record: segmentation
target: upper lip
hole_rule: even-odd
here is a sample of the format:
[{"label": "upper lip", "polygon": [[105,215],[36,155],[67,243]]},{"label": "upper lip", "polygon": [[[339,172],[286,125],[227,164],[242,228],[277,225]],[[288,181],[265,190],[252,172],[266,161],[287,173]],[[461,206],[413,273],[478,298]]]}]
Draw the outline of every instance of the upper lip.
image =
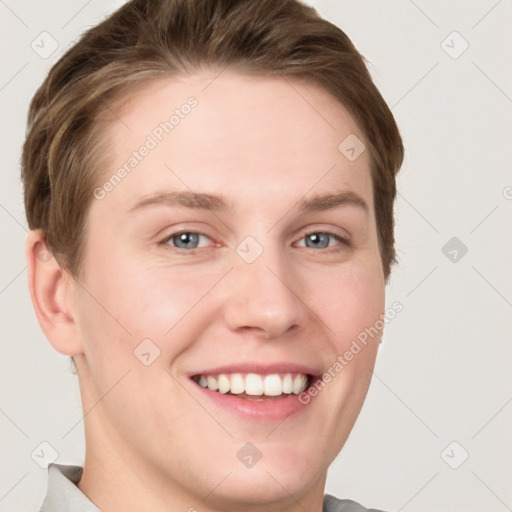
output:
[{"label": "upper lip", "polygon": [[270,364],[265,364],[253,362],[248,362],[246,363],[234,364],[215,367],[198,371],[190,372],[187,376],[192,377],[202,375],[208,376],[209,375],[241,373],[252,373],[264,375],[275,374],[298,373],[317,377],[321,374],[320,370],[309,366],[290,362],[278,362]]}]

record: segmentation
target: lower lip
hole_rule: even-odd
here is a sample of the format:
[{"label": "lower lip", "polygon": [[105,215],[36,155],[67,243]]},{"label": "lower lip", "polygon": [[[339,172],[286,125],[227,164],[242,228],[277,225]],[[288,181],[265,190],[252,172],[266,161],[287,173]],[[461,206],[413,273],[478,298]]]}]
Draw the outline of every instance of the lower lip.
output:
[{"label": "lower lip", "polygon": [[299,395],[293,394],[288,395],[284,398],[272,399],[257,401],[243,399],[231,394],[225,394],[205,388],[192,381],[193,385],[197,388],[216,405],[238,415],[246,419],[270,421],[281,421],[304,410],[311,402],[304,404],[299,401]]}]

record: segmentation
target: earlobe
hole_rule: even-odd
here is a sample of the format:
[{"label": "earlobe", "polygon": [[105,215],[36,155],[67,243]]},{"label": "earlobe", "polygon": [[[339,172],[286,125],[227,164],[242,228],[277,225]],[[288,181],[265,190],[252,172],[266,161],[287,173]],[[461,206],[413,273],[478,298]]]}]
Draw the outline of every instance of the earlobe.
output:
[{"label": "earlobe", "polygon": [[62,270],[56,259],[47,247],[41,230],[31,230],[27,238],[26,245],[26,255],[28,267],[28,283],[33,306],[40,326],[53,347],[62,354],[74,356],[83,353],[81,342],[78,335],[77,317],[70,299],[73,283],[71,277]]}]

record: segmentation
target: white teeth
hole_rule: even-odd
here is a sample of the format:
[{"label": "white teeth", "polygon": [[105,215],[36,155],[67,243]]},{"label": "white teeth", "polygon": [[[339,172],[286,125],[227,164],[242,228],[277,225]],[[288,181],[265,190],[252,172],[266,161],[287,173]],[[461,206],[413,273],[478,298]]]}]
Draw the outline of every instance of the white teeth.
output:
[{"label": "white teeth", "polygon": [[251,395],[258,396],[263,394],[263,382],[261,376],[256,374],[247,374],[245,381],[245,390],[246,394]]},{"label": "white teeth", "polygon": [[272,374],[266,376],[264,380],[264,394],[270,396],[278,396],[282,394],[283,390],[282,381],[278,374]]},{"label": "white teeth", "polygon": [[239,394],[243,393],[245,388],[245,384],[244,379],[241,374],[233,374],[230,379],[231,385],[231,389],[230,390],[232,394]]},{"label": "white teeth", "polygon": [[302,392],[306,387],[307,383],[307,378],[305,375],[301,375],[299,374],[294,378],[293,383],[293,392],[294,394],[298,394]]},{"label": "white teeth", "polygon": [[220,393],[227,393],[230,389],[230,381],[228,377],[224,374],[220,374],[218,378],[218,385],[219,389],[218,389]]},{"label": "white teeth", "polygon": [[[210,390],[216,391],[219,389],[218,386],[217,380],[215,377],[211,376],[207,376],[207,385]],[[203,385],[202,384],[200,379],[199,384]]]},{"label": "white teeth", "polygon": [[293,389],[293,380],[291,374],[286,374],[284,377],[282,385],[283,391],[283,393],[289,394],[292,393]]},{"label": "white teeth", "polygon": [[205,388],[225,394],[229,392],[232,394],[240,394],[244,393],[248,395],[258,396],[262,395],[271,396],[278,396],[282,394],[298,394],[302,392],[306,389],[308,382],[308,377],[303,374],[278,374],[260,375],[253,373],[246,374],[245,376],[239,373],[233,374],[220,374],[215,376],[209,375],[207,376],[201,375],[198,380],[199,385]]}]

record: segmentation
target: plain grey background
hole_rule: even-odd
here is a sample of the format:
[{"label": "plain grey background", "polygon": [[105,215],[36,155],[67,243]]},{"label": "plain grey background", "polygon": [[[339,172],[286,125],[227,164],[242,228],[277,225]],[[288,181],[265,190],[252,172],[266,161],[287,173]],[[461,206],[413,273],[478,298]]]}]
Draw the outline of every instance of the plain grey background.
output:
[{"label": "plain grey background", "polygon": [[[404,308],[386,327],[367,401],[346,446],[331,467],[325,492],[391,511],[512,511],[512,391],[511,387],[512,229],[512,152],[511,1],[309,0],[324,17],[341,27],[370,62],[370,72],[395,115],[406,145],[406,159],[398,181],[399,193],[396,208],[396,233],[399,262],[387,291],[388,306],[398,300]],[[28,102],[54,62],[81,32],[124,3],[118,0],[36,1],[0,0],[1,52],[0,98],[2,115],[0,223],[2,231],[2,258],[0,286],[2,344],[0,422],[2,449],[0,473],[0,511],[37,510],[46,489],[46,472],[30,456],[46,441],[58,452],[58,463],[83,465],[85,444],[77,377],[71,373],[67,357],[55,352],[39,328],[28,293],[24,246],[27,230],[18,169]]]}]

